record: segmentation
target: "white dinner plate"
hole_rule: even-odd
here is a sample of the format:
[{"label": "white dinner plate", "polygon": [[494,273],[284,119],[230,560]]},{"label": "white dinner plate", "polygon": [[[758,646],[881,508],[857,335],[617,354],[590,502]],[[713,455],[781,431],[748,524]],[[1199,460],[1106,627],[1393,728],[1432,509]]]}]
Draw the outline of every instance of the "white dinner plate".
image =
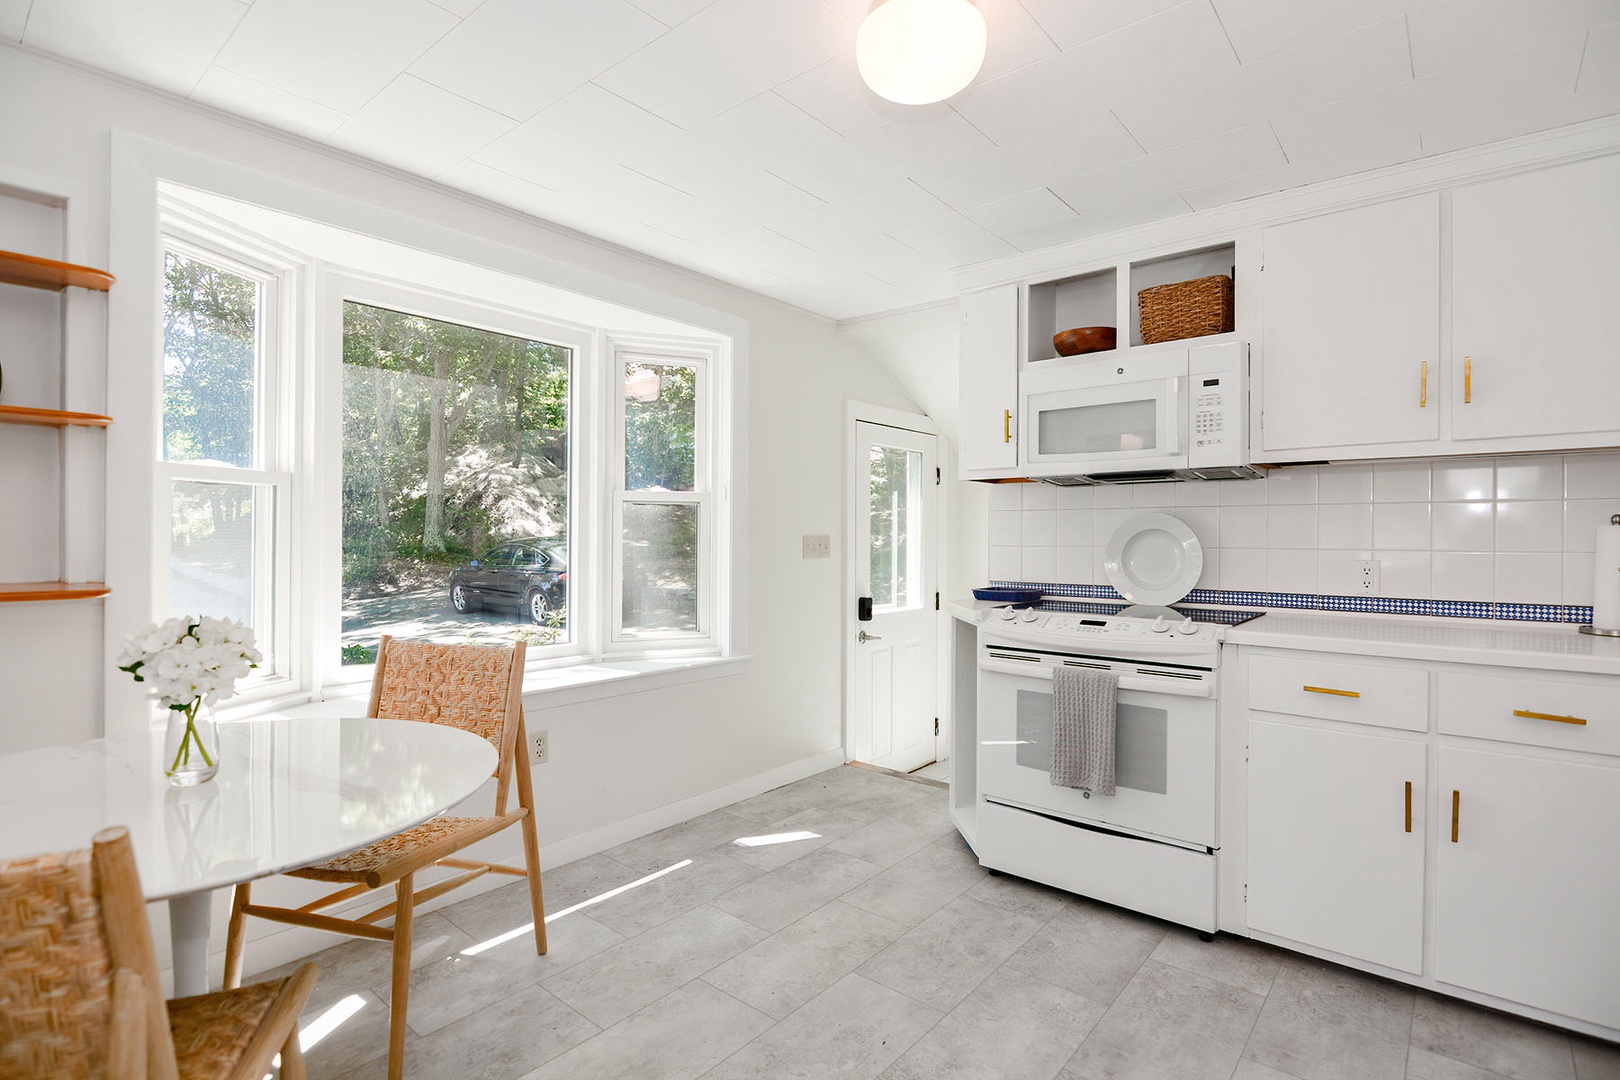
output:
[{"label": "white dinner plate", "polygon": [[1191,529],[1179,519],[1167,514],[1153,513],[1132,518],[1118,528],[1109,540],[1105,553],[1104,572],[1116,591],[1134,604],[1167,605],[1183,599],[1194,587],[1202,571],[1203,557],[1201,545]]}]

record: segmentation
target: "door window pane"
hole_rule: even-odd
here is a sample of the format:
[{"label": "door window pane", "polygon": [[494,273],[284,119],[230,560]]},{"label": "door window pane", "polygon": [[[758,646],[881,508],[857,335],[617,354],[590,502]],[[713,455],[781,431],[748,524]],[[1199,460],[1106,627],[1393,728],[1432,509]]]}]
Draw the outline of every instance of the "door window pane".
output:
[{"label": "door window pane", "polygon": [[259,285],[256,281],[171,251],[165,254],[163,389],[163,458],[170,461],[207,462],[243,467],[255,466],[258,374]]},{"label": "door window pane", "polygon": [[696,368],[681,365],[629,362],[624,367],[626,490],[694,491],[696,420]]},{"label": "door window pane", "polygon": [[272,517],[272,489],[258,485],[179,480],[171,482],[171,499],[169,616],[202,615],[234,619],[253,628],[257,646],[267,655],[267,670],[274,665],[270,656],[273,637],[260,609],[258,583],[269,588],[270,544],[260,529]]},{"label": "door window pane", "polygon": [[1038,414],[1038,452],[1042,454],[1066,454],[1109,453],[1157,448],[1157,403],[1153,398],[1089,406],[1041,410]]},{"label": "door window pane", "polygon": [[698,603],[698,544],[699,508],[691,504],[625,502],[623,506],[623,536],[622,635],[628,638],[699,632]]},{"label": "door window pane", "polygon": [[922,456],[921,452],[874,444],[869,447],[870,507],[869,592],[877,609],[902,609],[917,606],[921,592],[921,546],[910,538],[920,516]]},{"label": "door window pane", "polygon": [[[563,346],[352,302],[345,302],[343,348],[343,662],[369,663],[382,633],[449,643],[509,643],[517,637],[535,646],[569,640],[566,574],[571,350]],[[517,539],[564,554],[557,568],[517,559]]]}]

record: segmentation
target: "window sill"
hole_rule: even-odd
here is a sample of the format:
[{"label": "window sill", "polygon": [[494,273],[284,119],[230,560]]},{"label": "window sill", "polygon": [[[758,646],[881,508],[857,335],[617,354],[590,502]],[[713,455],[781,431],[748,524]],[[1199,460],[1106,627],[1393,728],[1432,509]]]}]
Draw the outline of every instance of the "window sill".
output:
[{"label": "window sill", "polygon": [[[741,673],[750,656],[700,657],[639,657],[577,662],[556,667],[533,669],[524,676],[523,697],[530,708],[553,708],[733,676]],[[236,703],[219,708],[218,717],[223,721],[266,716],[346,716],[363,714],[369,696],[370,680],[329,688],[319,700],[311,700],[307,693]]]}]

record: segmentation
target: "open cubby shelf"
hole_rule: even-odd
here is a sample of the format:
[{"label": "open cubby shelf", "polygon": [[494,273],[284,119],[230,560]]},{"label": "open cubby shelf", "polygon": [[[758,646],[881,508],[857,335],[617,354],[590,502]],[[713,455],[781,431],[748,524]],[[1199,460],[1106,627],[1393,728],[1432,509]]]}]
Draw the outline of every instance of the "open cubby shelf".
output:
[{"label": "open cubby shelf", "polygon": [[112,274],[98,269],[12,252],[0,252],[0,283],[58,291],[73,286],[104,292],[108,290],[115,280]]},{"label": "open cubby shelf", "polygon": [[97,582],[75,582],[48,581],[44,582],[0,583],[0,603],[74,600],[98,598],[106,595],[111,591],[105,584]]}]

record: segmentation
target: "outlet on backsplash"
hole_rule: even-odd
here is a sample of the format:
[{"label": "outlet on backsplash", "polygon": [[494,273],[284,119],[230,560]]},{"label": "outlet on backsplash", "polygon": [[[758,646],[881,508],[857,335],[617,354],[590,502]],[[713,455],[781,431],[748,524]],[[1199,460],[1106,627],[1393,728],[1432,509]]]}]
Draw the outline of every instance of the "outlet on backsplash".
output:
[{"label": "outlet on backsplash", "polygon": [[1376,595],[1380,594],[1379,571],[1379,560],[1362,560],[1359,565],[1358,592],[1367,595]]}]

